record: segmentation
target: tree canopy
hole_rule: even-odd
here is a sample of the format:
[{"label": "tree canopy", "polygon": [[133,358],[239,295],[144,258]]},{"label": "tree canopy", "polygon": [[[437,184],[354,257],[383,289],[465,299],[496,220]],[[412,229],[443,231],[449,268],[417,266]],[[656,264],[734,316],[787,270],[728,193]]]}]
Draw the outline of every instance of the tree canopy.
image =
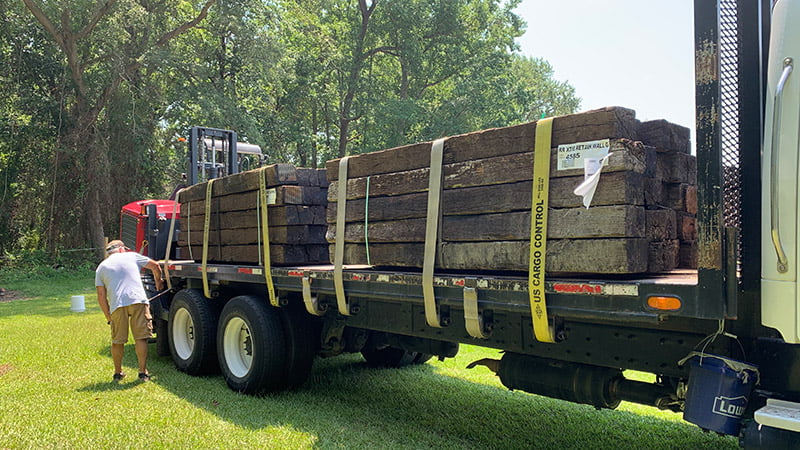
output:
[{"label": "tree canopy", "polygon": [[264,147],[270,162],[287,162],[306,167],[320,167],[328,159],[497,126],[503,126],[576,111],[580,104],[571,85],[554,79],[553,70],[545,60],[519,55],[516,42],[526,26],[513,11],[519,0],[105,0],[22,0],[0,4],[0,53],[6,63],[0,67],[0,137],[0,254],[32,249],[99,248],[105,236],[116,237],[120,205],[139,199],[165,197],[181,180],[186,148],[176,141],[194,125],[236,130],[241,139]]}]

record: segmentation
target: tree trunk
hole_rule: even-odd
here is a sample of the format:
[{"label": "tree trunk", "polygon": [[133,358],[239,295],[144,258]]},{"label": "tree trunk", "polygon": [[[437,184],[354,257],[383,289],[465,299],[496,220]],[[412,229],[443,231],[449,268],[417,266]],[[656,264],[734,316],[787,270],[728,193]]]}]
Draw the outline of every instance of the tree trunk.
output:
[{"label": "tree trunk", "polygon": [[341,104],[339,123],[339,136],[338,157],[342,159],[346,154],[347,143],[349,142],[349,131],[350,123],[357,119],[352,116],[352,108],[361,73],[364,63],[366,55],[364,51],[364,46],[371,16],[379,0],[373,0],[372,4],[368,6],[366,0],[359,0],[359,7],[361,14],[361,22],[359,32],[353,53],[353,58],[347,83],[347,90]]}]

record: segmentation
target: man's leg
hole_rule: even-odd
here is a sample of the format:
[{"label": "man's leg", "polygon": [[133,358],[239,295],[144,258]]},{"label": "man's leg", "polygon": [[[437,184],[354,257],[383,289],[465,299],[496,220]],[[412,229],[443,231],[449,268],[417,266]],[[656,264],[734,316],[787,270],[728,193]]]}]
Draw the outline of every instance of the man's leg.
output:
[{"label": "man's leg", "polygon": [[145,303],[132,305],[131,310],[131,329],[135,342],[135,348],[138,360],[140,378],[143,376],[140,374],[148,374],[147,367],[148,341],[152,334],[152,317],[149,309],[149,305]]},{"label": "man's leg", "polygon": [[111,343],[111,350],[112,358],[114,366],[115,374],[119,374],[122,373],[122,362],[124,350],[124,344],[117,344]]},{"label": "man's leg", "polygon": [[112,339],[111,350],[112,358],[115,370],[115,374],[122,374],[122,363],[124,351],[124,346],[128,339],[128,318],[123,306],[123,308],[116,308],[112,313],[112,320],[111,329]]},{"label": "man's leg", "polygon": [[146,374],[148,373],[146,365],[148,352],[148,339],[135,339],[135,349],[138,361],[139,369],[139,374]]}]

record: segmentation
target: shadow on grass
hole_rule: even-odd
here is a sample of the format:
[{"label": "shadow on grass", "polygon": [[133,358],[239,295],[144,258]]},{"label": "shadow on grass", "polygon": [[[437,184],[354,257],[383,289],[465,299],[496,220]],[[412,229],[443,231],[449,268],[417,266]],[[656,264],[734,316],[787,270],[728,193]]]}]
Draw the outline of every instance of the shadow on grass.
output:
[{"label": "shadow on grass", "polygon": [[[79,392],[104,392],[123,391],[135,388],[143,383],[139,382],[115,382],[110,380],[107,382],[102,382],[90,384],[76,390]],[[129,374],[126,378],[130,376]]]},{"label": "shadow on grass", "polygon": [[310,378],[304,386],[294,391],[255,397],[245,396],[229,391],[221,377],[190,377],[171,368],[169,358],[158,359],[159,373],[154,382],[187,401],[237,426],[256,430],[274,426],[289,426],[316,436],[318,447],[349,445],[357,447],[374,439],[391,446],[478,448],[736,448],[736,440],[703,433],[690,424],[643,416],[623,411],[596,410],[588,405],[579,405],[471,382],[437,373],[436,367],[428,364],[400,369],[376,369],[368,367],[358,355],[317,360]]}]

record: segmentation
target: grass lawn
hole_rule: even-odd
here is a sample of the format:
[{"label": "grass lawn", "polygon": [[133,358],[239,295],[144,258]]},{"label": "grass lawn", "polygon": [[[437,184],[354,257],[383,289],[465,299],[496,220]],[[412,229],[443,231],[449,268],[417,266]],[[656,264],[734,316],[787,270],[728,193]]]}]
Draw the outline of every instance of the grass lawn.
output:
[{"label": "grass lawn", "polygon": [[[737,439],[709,433],[682,421],[679,414],[623,403],[617,411],[601,410],[505,389],[487,368],[465,369],[466,364],[483,357],[498,357],[498,351],[463,345],[458,357],[410,368],[390,370],[368,369],[359,354],[317,360],[309,381],[297,391],[252,398],[230,391],[220,376],[191,377],[177,371],[169,358],[158,358],[152,344],[149,367],[154,381],[140,384],[136,379],[136,362],[132,344],[127,345],[124,363],[128,377],[120,384],[111,384],[110,333],[94,297],[93,272],[48,272],[25,276],[0,272],[0,286],[10,291],[0,299],[0,448],[467,448],[701,449],[737,448]],[[70,312],[70,296],[86,295],[86,310],[83,314]]]}]

